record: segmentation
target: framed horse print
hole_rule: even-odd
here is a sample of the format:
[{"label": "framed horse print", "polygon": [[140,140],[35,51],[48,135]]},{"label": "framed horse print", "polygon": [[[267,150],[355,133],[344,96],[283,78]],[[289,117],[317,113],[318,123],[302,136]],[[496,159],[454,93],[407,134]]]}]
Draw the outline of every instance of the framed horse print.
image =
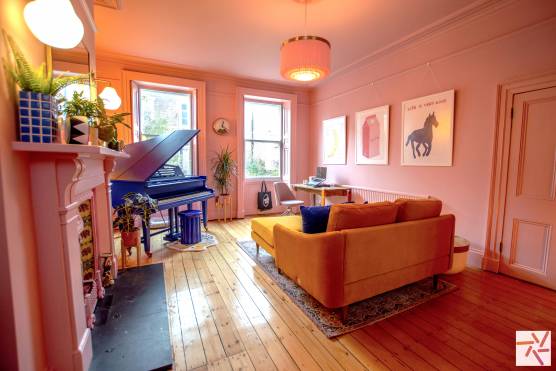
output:
[{"label": "framed horse print", "polygon": [[323,164],[333,165],[338,164],[342,165],[346,164],[346,116],[340,116],[322,121],[322,130],[323,156]]},{"label": "framed horse print", "polygon": [[439,93],[402,102],[402,132],[401,155],[401,165],[408,166],[452,166],[454,111],[454,104],[455,90],[451,90]]},{"label": "framed horse print", "polygon": [[356,164],[388,165],[389,131],[389,105],[386,105],[358,112],[355,114],[356,136]]}]

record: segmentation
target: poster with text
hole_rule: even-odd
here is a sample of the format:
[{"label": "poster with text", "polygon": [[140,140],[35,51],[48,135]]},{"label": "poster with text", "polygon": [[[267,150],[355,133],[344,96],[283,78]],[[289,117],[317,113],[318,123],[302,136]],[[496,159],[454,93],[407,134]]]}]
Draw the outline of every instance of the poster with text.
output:
[{"label": "poster with text", "polygon": [[384,165],[388,164],[389,132],[389,105],[385,105],[356,113],[355,119],[356,123],[356,164],[373,164]]},{"label": "poster with text", "polygon": [[327,164],[331,165],[336,164],[346,164],[346,115],[329,119],[323,121],[323,164]]},{"label": "poster with text", "polygon": [[401,155],[401,164],[411,166],[452,166],[454,111],[454,104],[455,90],[451,90],[402,102],[402,132]]}]

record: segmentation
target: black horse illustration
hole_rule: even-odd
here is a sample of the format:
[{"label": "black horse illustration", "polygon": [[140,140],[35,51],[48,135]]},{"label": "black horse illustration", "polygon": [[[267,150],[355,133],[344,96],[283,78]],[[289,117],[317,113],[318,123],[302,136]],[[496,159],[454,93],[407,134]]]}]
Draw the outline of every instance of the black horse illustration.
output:
[{"label": "black horse illustration", "polygon": [[[439,124],[435,116],[434,112],[428,115],[424,123],[423,128],[415,130],[410,134],[408,135],[405,147],[411,142],[413,153],[413,157],[416,158],[416,152],[419,157],[424,156],[429,156],[432,148],[433,134],[432,126],[437,127]],[[422,154],[419,149],[422,143],[425,149]]]}]

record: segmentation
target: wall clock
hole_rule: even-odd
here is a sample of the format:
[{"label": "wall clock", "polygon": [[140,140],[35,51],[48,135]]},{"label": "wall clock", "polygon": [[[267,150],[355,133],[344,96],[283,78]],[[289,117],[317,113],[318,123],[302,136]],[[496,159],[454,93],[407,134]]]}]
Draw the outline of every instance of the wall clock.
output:
[{"label": "wall clock", "polygon": [[230,123],[227,119],[223,118],[217,118],[213,123],[213,129],[217,134],[222,135],[226,134],[229,132],[230,128]]}]

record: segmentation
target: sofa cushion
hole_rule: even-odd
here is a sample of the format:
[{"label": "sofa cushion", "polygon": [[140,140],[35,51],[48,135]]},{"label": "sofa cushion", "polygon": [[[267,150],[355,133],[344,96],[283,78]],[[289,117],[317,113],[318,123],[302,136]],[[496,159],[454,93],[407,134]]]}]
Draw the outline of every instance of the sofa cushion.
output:
[{"label": "sofa cushion", "polygon": [[273,229],[275,224],[280,224],[288,228],[298,231],[302,232],[302,223],[301,216],[297,215],[293,215],[291,216],[265,217],[260,217],[252,219],[251,222],[252,231],[259,235],[263,239],[271,246],[274,246]]},{"label": "sofa cushion", "polygon": [[327,231],[338,231],[342,230],[368,227],[386,224],[394,223],[396,220],[398,205],[390,202],[381,202],[369,204],[344,204],[332,205],[327,228]]},{"label": "sofa cushion", "polygon": [[326,232],[327,228],[330,210],[330,206],[317,206],[307,207],[301,206],[300,209],[302,218],[302,222],[303,232],[312,234],[317,233],[321,233]]},{"label": "sofa cushion", "polygon": [[402,222],[425,219],[439,216],[442,209],[442,201],[435,199],[429,199],[413,200],[400,198],[394,202],[399,206],[396,221],[398,222]]}]

